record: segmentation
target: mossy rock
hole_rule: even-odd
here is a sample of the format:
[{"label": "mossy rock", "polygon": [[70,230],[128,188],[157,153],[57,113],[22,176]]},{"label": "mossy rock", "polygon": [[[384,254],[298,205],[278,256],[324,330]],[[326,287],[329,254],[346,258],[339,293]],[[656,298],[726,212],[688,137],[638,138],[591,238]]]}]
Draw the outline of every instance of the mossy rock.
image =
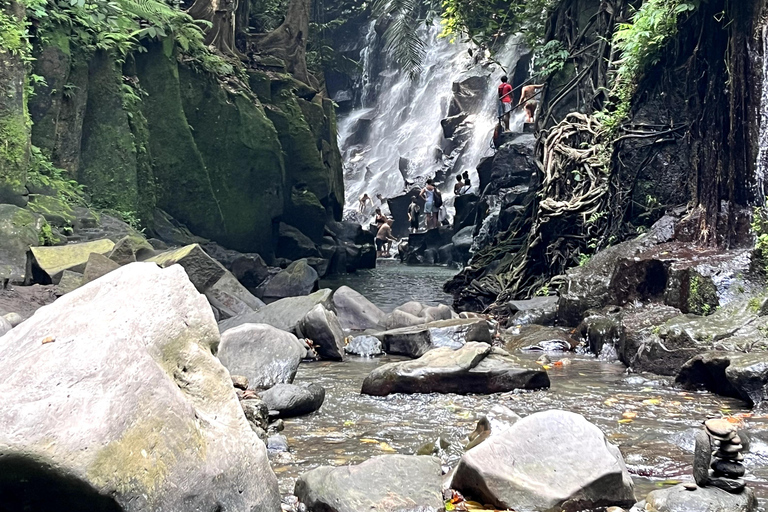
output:
[{"label": "mossy rock", "polygon": [[271,83],[272,81],[269,75],[265,72],[257,70],[248,70],[249,85],[250,89],[254,92],[263,103],[269,103],[272,101],[271,94]]},{"label": "mossy rock", "polygon": [[294,187],[291,192],[290,197],[290,202],[286,207],[282,219],[285,223],[297,228],[304,234],[317,244],[321,244],[324,232],[327,215],[324,207],[313,193],[303,188]]},{"label": "mossy rock", "polygon": [[32,261],[32,276],[27,275],[27,281],[32,277],[36,283],[44,284],[58,283],[64,270],[76,272],[83,271],[91,253],[105,255],[111,252],[115,244],[109,238],[90,242],[52,247],[31,247]]},{"label": "mossy rock", "polygon": [[41,214],[48,222],[52,226],[59,228],[73,226],[75,220],[75,216],[71,205],[64,200],[57,197],[46,195],[31,195],[27,208],[33,212]]},{"label": "mossy rock", "polygon": [[137,261],[141,261],[150,257],[154,256],[154,249],[148,241],[141,236],[137,235],[127,235],[117,242],[112,250],[109,254],[109,259],[120,265],[128,264]]},{"label": "mossy rock", "polygon": [[27,252],[29,248],[40,244],[40,235],[43,229],[47,224],[44,218],[40,215],[14,205],[6,204],[0,204],[0,250],[0,287],[2,287],[2,282],[6,279],[15,284],[24,283],[26,272]]}]

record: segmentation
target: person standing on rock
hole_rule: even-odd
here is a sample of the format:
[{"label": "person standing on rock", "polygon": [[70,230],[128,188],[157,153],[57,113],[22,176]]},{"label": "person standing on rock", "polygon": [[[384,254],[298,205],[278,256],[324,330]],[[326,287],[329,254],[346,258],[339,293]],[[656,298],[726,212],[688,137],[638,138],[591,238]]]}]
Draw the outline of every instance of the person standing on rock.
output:
[{"label": "person standing on rock", "polygon": [[538,101],[534,99],[537,95],[539,89],[543,88],[543,85],[532,84],[534,85],[528,85],[522,88],[521,93],[521,97],[518,105],[524,105],[526,116],[525,123],[533,123],[535,112],[538,105]]},{"label": "person standing on rock", "polygon": [[398,241],[393,237],[391,227],[393,220],[389,219],[382,225],[381,225],[377,233],[376,237],[377,257],[389,257],[389,249],[386,245],[392,241]]},{"label": "person standing on rock", "polygon": [[417,203],[417,199],[414,195],[408,209],[408,216],[410,223],[410,233],[418,233],[419,222],[420,208]]},{"label": "person standing on rock", "polygon": [[463,186],[462,176],[463,175],[459,174],[456,177],[456,182],[454,185],[454,195],[460,195],[460,192]]},{"label": "person standing on rock", "polygon": [[436,189],[432,179],[428,179],[425,186],[420,193],[420,197],[425,200],[425,206],[424,210],[426,217],[426,226],[427,230],[437,227],[437,218],[438,208],[435,204]]},{"label": "person standing on rock", "polygon": [[367,193],[364,193],[359,200],[359,211],[361,214],[364,213],[367,203],[373,204],[370,198]]},{"label": "person standing on rock", "polygon": [[513,88],[508,82],[508,77],[505,75],[501,77],[501,83],[498,87],[498,96],[499,100],[497,110],[497,116],[499,120],[503,125],[505,130],[509,131],[510,116],[512,109],[512,100]]}]

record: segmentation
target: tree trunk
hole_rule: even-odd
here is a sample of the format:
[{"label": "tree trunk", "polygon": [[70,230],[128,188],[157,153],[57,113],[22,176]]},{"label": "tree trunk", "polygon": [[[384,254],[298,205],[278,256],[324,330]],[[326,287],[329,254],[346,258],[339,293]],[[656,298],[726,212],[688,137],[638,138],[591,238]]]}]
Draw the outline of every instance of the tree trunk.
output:
[{"label": "tree trunk", "polygon": [[[26,179],[30,156],[30,129],[26,108],[26,69],[21,54],[26,51],[25,42],[21,42],[22,48],[0,48],[0,88],[3,92],[0,96],[0,203],[8,203],[24,206],[26,202]],[[12,0],[2,5],[2,12],[18,23],[18,29],[22,32],[25,9],[23,5]]]},{"label": "tree trunk", "polygon": [[195,0],[187,12],[192,18],[210,21],[213,26],[207,30],[204,42],[208,45],[212,45],[221,52],[228,55],[240,56],[235,45],[236,25],[236,15],[238,8],[238,2],[247,0]]},{"label": "tree trunk", "polygon": [[307,84],[311,84],[306,62],[306,50],[309,27],[309,19],[312,0],[291,0],[288,6],[284,22],[276,29],[266,34],[259,34],[250,39],[255,43],[257,52],[274,56],[284,60],[288,71],[296,78]]}]

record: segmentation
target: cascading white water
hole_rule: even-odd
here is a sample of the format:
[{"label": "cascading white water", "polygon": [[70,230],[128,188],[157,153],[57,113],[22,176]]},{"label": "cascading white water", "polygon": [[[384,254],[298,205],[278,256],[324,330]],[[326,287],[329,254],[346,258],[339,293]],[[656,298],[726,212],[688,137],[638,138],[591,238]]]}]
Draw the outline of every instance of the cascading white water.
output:
[{"label": "cascading white water", "polygon": [[763,79],[761,99],[760,117],[759,122],[760,127],[759,140],[759,149],[756,166],[755,179],[755,190],[757,203],[762,206],[765,201],[764,187],[766,172],[768,169],[768,24],[763,26],[762,32],[763,52]]},{"label": "cascading white water", "polygon": [[[382,72],[374,73],[372,50],[377,47],[377,36],[372,22],[366,36],[366,44],[361,53],[362,77],[361,105],[339,121],[339,138],[344,164],[347,216],[354,216],[360,198],[365,192],[372,198],[379,193],[385,198],[396,197],[405,191],[410,183],[421,184],[441,171],[447,174],[443,195],[447,206],[452,204],[452,177],[467,170],[475,187],[478,182],[475,169],[483,157],[492,154],[490,141],[496,122],[496,87],[502,74],[513,72],[522,50],[518,37],[510,38],[504,48],[494,56],[498,63],[477,59],[477,50],[464,43],[453,43],[437,36],[441,30],[439,23],[422,30],[427,45],[421,71],[413,80],[387,57]],[[488,81],[480,100],[473,105],[463,126],[469,137],[449,154],[443,152],[443,133],[440,121],[447,117],[454,90],[454,84],[479,75]],[[518,131],[522,129],[523,114],[516,111],[512,129]]]}]

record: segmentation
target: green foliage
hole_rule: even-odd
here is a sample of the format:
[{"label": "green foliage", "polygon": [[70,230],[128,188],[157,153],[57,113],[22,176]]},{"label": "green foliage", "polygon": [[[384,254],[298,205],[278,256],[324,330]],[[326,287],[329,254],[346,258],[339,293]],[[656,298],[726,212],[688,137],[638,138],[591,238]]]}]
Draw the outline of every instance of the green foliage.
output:
[{"label": "green foliage", "polygon": [[[419,27],[424,25],[427,19],[431,19],[431,2],[420,0],[376,0],[373,5],[374,15],[381,17],[386,16],[390,18],[389,23],[384,35],[386,43],[385,50],[391,54],[401,67],[405,71],[413,78],[418,72],[425,53],[425,44],[418,31]],[[425,10],[429,15],[422,15]]]},{"label": "green foliage", "polygon": [[139,215],[136,211],[129,211],[110,209],[101,209],[100,212],[111,216],[116,217],[124,222],[130,226],[137,231],[144,232],[144,228],[142,226],[142,222]]},{"label": "green foliage", "polygon": [[252,0],[249,16],[249,25],[256,33],[265,33],[275,29],[283,22],[287,6],[287,0]]},{"label": "green foliage", "polygon": [[569,53],[560,40],[549,40],[545,45],[536,46],[535,57],[536,80],[540,81],[544,80],[556,73],[561,72],[569,56]]},{"label": "green foliage", "polygon": [[582,252],[579,256],[579,266],[584,266],[591,259],[591,255],[586,254]]},{"label": "green foliage", "polygon": [[53,234],[50,224],[44,223],[38,236],[40,245],[47,246],[52,246],[60,243],[60,239]]},{"label": "green foliage", "polygon": [[768,276],[768,202],[763,207],[755,207],[753,213],[753,219],[751,225],[751,229],[756,238],[755,248],[753,254],[753,261],[758,269],[764,274]]},{"label": "green foliage", "polygon": [[71,204],[76,205],[85,205],[85,200],[84,187],[74,180],[67,177],[65,170],[55,167],[39,148],[32,145],[30,155],[30,166],[27,178],[29,183],[38,187],[54,190],[57,196]]},{"label": "green foliage", "polygon": [[25,60],[29,58],[29,48],[27,28],[25,22],[20,20],[9,14],[4,10],[0,10],[0,49],[15,55],[22,56]]}]

